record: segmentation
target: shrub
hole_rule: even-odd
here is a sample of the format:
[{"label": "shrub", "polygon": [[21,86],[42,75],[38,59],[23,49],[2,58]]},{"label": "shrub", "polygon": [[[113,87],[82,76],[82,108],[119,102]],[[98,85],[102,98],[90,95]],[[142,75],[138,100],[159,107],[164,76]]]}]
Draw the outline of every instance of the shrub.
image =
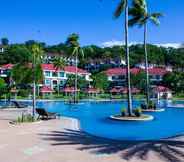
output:
[{"label": "shrub", "polygon": [[148,105],[148,108],[151,109],[156,109],[156,106],[154,102],[152,101],[150,101]]},{"label": "shrub", "polygon": [[31,114],[22,114],[22,116],[19,116],[16,121],[16,123],[29,123],[37,121],[37,119],[34,119]]},{"label": "shrub", "polygon": [[30,93],[30,90],[26,89],[23,89],[19,90],[19,91],[18,95],[22,97],[28,97]]},{"label": "shrub", "polygon": [[121,110],[121,116],[124,116],[122,117],[126,116],[126,110],[127,109],[123,108]]},{"label": "shrub", "polygon": [[142,115],[142,111],[141,108],[138,108],[134,110],[134,112],[135,116],[140,117]]}]

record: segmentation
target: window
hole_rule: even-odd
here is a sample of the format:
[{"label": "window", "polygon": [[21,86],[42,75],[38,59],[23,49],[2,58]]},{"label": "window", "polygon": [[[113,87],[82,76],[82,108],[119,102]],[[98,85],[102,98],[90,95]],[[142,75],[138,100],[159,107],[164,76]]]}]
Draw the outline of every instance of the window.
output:
[{"label": "window", "polygon": [[56,72],[52,72],[52,77],[58,77],[58,73]]},{"label": "window", "polygon": [[115,80],[121,80],[125,79],[125,76],[124,75],[121,75],[117,76],[112,76],[112,79]]},{"label": "window", "polygon": [[50,77],[50,73],[51,75],[50,71],[45,71],[45,75],[46,77]]},{"label": "window", "polygon": [[55,86],[58,85],[58,81],[57,80],[53,80],[52,84]]},{"label": "window", "polygon": [[64,77],[65,75],[65,73],[64,72],[60,72],[59,75],[59,77]]},{"label": "window", "polygon": [[63,86],[65,83],[65,81],[63,80],[60,81],[60,86]]},{"label": "window", "polygon": [[52,82],[48,79],[45,80],[45,85],[50,85],[51,83]]},{"label": "window", "polygon": [[156,75],[156,79],[159,80],[161,79],[161,76],[160,75]]}]

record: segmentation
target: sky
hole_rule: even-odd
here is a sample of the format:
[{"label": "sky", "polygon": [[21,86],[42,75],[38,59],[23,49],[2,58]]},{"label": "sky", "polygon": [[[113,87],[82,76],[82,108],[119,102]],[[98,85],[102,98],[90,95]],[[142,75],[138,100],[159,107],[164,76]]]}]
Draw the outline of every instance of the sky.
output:
[{"label": "sky", "polygon": [[[94,44],[99,45],[118,43],[124,40],[123,16],[116,21],[113,17],[113,13],[119,1],[120,0],[29,0],[1,0],[0,32],[0,37],[8,37],[11,43],[21,43],[27,40],[32,40],[43,41],[50,45],[65,42],[68,35],[74,32],[80,34],[80,41],[82,45]],[[184,14],[183,10],[184,4],[183,0],[173,0],[147,0],[150,12],[161,12],[165,15],[161,19],[161,23],[159,27],[149,24],[148,35],[148,42],[156,44],[184,43]],[[141,28],[134,27],[130,29],[130,42],[142,42],[143,38],[143,32]]]}]

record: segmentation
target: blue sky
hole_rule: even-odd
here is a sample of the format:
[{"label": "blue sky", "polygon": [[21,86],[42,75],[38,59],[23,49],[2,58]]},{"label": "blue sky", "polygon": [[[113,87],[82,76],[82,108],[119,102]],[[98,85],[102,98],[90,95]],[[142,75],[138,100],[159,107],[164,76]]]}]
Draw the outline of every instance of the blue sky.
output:
[{"label": "blue sky", "polygon": [[[81,40],[81,45],[94,44],[100,45],[104,42],[113,41],[120,41],[124,39],[123,24],[123,17],[118,20],[113,20],[113,12],[117,4],[118,0],[104,0],[101,2],[98,0],[29,0],[31,1],[23,0],[7,0],[5,1],[1,0],[0,33],[0,37],[8,37],[11,42],[23,42],[26,40],[33,39],[41,41],[44,41],[49,44],[54,44],[64,42],[68,34],[75,32],[80,34]],[[158,28],[150,24],[149,27],[149,42],[154,43],[179,43],[184,42],[184,20],[183,22],[184,16],[183,11],[184,1],[180,0],[176,4],[176,0],[147,0],[151,11],[158,11],[164,13],[164,18],[161,19],[161,24]],[[135,28],[130,30],[130,42],[142,42],[142,30]]]}]

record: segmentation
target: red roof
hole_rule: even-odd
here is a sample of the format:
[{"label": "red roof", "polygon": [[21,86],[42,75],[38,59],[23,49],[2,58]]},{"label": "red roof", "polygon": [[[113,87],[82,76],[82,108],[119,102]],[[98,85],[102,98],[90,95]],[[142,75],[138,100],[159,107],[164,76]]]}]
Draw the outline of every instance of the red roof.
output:
[{"label": "red roof", "polygon": [[99,93],[100,91],[98,89],[94,88],[89,88],[85,91],[88,93]]},{"label": "red roof", "polygon": [[153,91],[158,92],[166,92],[171,90],[167,87],[163,86],[158,86],[154,88]]},{"label": "red roof", "polygon": [[62,91],[66,93],[72,93],[78,91],[79,91],[79,89],[77,90],[76,91],[74,87],[67,87],[62,90]]},{"label": "red roof", "polygon": [[50,93],[54,92],[51,88],[47,86],[43,86],[40,90],[41,93]]},{"label": "red roof", "polygon": [[155,68],[151,68],[147,71],[149,71],[149,74],[154,75],[164,75],[168,73],[168,72],[165,68],[153,67]]},{"label": "red roof", "polygon": [[120,93],[121,91],[121,89],[115,88],[114,88],[110,90],[110,93]]},{"label": "red roof", "polygon": [[12,64],[4,64],[6,65],[2,65],[1,68],[7,70],[12,69],[14,65]]},{"label": "red roof", "polygon": [[[131,92],[134,93],[139,93],[141,91],[139,89],[135,88],[131,88]],[[128,92],[128,88],[126,87],[124,88],[123,89],[122,87],[121,92],[125,94],[126,93]]]},{"label": "red roof", "polygon": [[[67,66],[65,67],[63,68],[65,69],[58,69],[57,71],[63,71],[71,73],[75,73],[76,71],[76,67],[74,66]],[[42,64],[42,68],[43,70],[56,71],[56,68],[55,68],[53,64]],[[77,72],[80,74],[87,74],[89,73],[85,70],[78,68],[77,67]]]},{"label": "red roof", "polygon": [[[128,90],[125,86],[124,88],[114,88],[109,91],[112,93],[124,93],[124,94],[128,92]],[[133,93],[139,93],[140,91],[140,90],[136,88],[132,88],[131,91]]]},{"label": "red roof", "polygon": [[[113,68],[111,69],[107,69],[109,70],[105,71],[106,74],[110,76],[115,75],[126,75],[126,68]],[[133,68],[130,70],[132,74],[137,74],[142,70],[138,68],[137,68]]]},{"label": "red roof", "polygon": [[[76,71],[76,67],[74,66],[66,66],[64,69],[64,71],[72,73],[75,73]],[[89,73],[85,70],[78,68],[77,67],[77,72],[81,74],[87,74]]]},{"label": "red roof", "polygon": [[41,66],[43,70],[56,71],[56,69],[53,64],[42,64]]}]

